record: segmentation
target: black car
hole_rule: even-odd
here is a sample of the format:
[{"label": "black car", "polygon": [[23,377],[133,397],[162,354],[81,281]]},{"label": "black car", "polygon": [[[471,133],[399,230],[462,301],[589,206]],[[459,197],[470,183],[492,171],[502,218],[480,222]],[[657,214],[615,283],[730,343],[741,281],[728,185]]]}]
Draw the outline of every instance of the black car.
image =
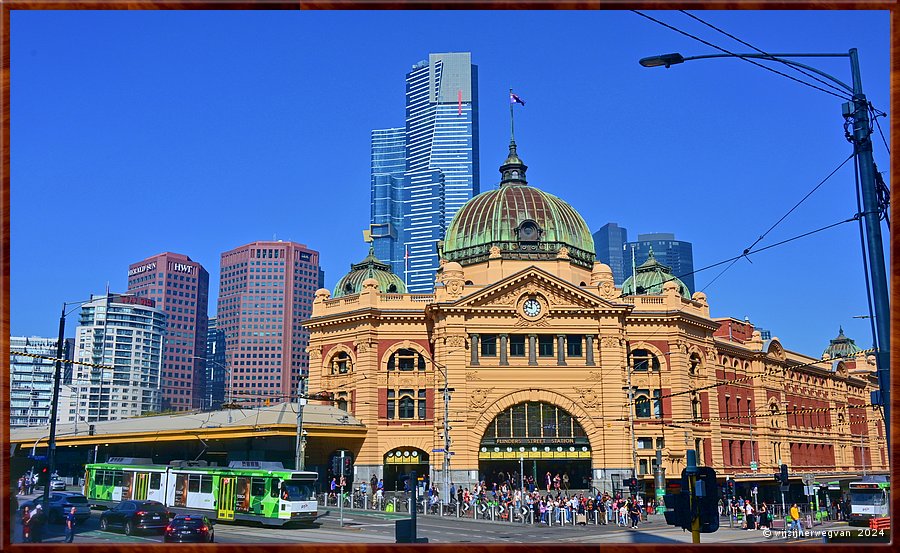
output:
[{"label": "black car", "polygon": [[212,527],[213,521],[202,515],[182,514],[177,516],[169,523],[164,532],[164,542],[189,543],[210,543],[214,542],[214,531]]},{"label": "black car", "polygon": [[106,531],[114,527],[121,527],[126,535],[130,535],[139,530],[163,530],[174,516],[162,503],[156,501],[140,500],[127,500],[120,503],[116,506],[102,513],[100,519],[100,529]]}]

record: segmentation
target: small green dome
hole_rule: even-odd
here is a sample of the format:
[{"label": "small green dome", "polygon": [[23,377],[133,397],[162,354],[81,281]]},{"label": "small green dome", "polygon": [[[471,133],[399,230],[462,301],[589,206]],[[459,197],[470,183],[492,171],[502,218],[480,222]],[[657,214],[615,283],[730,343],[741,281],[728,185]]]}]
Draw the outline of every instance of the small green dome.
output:
[{"label": "small green dome", "polygon": [[562,247],[567,248],[570,262],[590,269],[595,259],[593,237],[583,218],[572,206],[559,198],[527,184],[525,178],[526,166],[517,155],[515,142],[511,142],[509,155],[500,169],[502,176],[500,188],[479,194],[468,201],[457,213],[451,222],[446,233],[442,250],[444,259],[466,265],[487,260],[495,246],[499,249],[500,256],[505,259],[555,259]]},{"label": "small green dome", "polygon": [[362,291],[364,281],[370,278],[377,280],[379,291],[383,293],[406,293],[406,287],[402,279],[391,271],[389,264],[383,262],[377,259],[374,254],[374,247],[370,247],[369,254],[362,262],[351,265],[351,271],[339,280],[335,287],[333,298],[356,294]]},{"label": "small green dome", "polygon": [[837,338],[830,340],[830,346],[823,352],[823,356],[834,359],[834,358],[851,357],[863,350],[856,345],[854,340],[849,338],[844,335],[842,327],[839,327],[839,334]]},{"label": "small green dome", "polygon": [[682,296],[687,299],[691,299],[691,292],[683,282],[672,274],[671,268],[660,263],[655,259],[651,246],[647,260],[636,268],[637,276],[637,292],[634,291],[633,277],[627,278],[623,284],[622,289],[623,296],[632,295],[658,295],[663,293],[663,285],[667,282],[674,282]]}]

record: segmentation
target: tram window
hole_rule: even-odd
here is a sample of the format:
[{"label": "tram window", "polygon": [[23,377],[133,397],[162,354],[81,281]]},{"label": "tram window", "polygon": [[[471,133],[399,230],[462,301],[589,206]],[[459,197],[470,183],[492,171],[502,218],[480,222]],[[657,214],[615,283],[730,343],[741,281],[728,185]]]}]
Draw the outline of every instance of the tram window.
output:
[{"label": "tram window", "polygon": [[251,496],[257,497],[265,495],[265,479],[261,478],[251,478]]},{"label": "tram window", "polygon": [[160,489],[161,483],[161,475],[158,473],[151,473],[149,487],[156,490]]},{"label": "tram window", "polygon": [[114,485],[117,486],[121,486],[123,485],[124,473],[123,471],[117,471],[113,474],[115,475]]},{"label": "tram window", "polygon": [[189,493],[196,493],[200,491],[200,483],[201,475],[188,475],[188,489]]},{"label": "tram window", "polygon": [[269,480],[270,488],[270,497],[279,497],[279,480],[274,479]]},{"label": "tram window", "polygon": [[212,476],[202,476],[200,486],[200,493],[212,493]]}]

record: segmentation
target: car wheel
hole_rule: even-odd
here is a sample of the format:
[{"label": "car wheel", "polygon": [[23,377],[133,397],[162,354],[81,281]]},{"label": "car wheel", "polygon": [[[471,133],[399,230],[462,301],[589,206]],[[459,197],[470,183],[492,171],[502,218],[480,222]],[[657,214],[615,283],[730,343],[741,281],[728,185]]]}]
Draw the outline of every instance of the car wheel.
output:
[{"label": "car wheel", "polygon": [[100,523],[100,530],[104,531],[108,531],[108,520],[105,518],[101,518]]},{"label": "car wheel", "polygon": [[131,522],[127,521],[124,526],[124,531],[125,535],[131,536],[133,533],[133,527]]}]

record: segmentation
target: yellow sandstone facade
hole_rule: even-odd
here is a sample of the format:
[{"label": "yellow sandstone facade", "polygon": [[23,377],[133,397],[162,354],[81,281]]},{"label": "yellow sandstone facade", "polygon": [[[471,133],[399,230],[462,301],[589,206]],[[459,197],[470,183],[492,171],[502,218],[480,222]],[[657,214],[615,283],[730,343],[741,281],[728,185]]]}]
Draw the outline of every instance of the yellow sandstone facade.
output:
[{"label": "yellow sandstone facade", "polygon": [[888,470],[881,415],[869,406],[875,371],[861,351],[851,358],[824,361],[789,351],[776,338],[764,341],[750,324],[730,318],[712,318],[705,293],[693,293],[651,256],[622,287],[615,287],[610,267],[594,261],[590,234],[577,212],[561,200],[528,185],[513,142],[499,188],[475,197],[459,211],[439,249],[442,261],[433,294],[404,294],[402,283],[371,255],[345,278],[333,299],[326,289],[317,291],[311,317],[309,390],[333,392],[335,403],[366,425],[365,439],[346,444],[357,481],[377,475],[389,490],[400,487],[409,470],[429,475],[443,495],[448,465],[451,482],[471,488],[476,481],[523,473],[544,489],[546,473],[569,475],[570,488],[612,490],[634,471],[651,489],[658,449],[668,478],[679,478],[688,448],[697,451],[699,464],[713,467],[720,476],[768,485],[781,462],[789,465],[791,474],[848,475]]}]

